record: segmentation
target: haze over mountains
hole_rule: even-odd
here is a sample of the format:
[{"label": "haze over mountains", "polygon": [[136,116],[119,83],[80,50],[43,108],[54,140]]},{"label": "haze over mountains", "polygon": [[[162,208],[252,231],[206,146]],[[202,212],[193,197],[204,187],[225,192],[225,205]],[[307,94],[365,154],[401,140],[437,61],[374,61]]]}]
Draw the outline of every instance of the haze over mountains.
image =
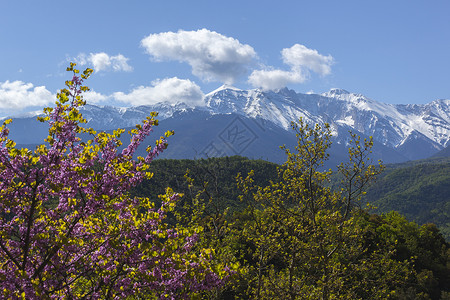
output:
[{"label": "haze over mountains", "polygon": [[[351,93],[341,89],[334,89],[322,94],[302,94],[286,88],[276,91],[242,90],[226,85],[206,95],[204,106],[190,107],[183,103],[172,104],[162,103],[150,106],[142,106],[126,108],[86,105],[82,110],[84,117],[89,121],[88,125],[98,130],[108,130],[133,127],[153,111],[159,112],[160,126],[154,129],[157,135],[167,130],[175,130],[175,135],[169,142],[169,147],[163,156],[169,158],[194,158],[229,155],[238,155],[278,162],[284,161],[284,153],[279,148],[283,143],[290,147],[295,146],[295,136],[290,128],[290,122],[301,118],[310,124],[319,124],[330,123],[333,132],[332,162],[337,162],[346,156],[346,146],[350,138],[348,130],[364,137],[373,136],[375,142],[373,155],[375,159],[381,159],[385,162],[392,163],[425,158],[432,156],[450,145],[450,100],[436,100],[424,105],[393,105],[375,101],[359,94]],[[35,122],[35,117],[14,118],[9,136],[19,144],[36,144],[42,142],[46,135],[46,125]],[[158,137],[152,134],[149,143]]]}]

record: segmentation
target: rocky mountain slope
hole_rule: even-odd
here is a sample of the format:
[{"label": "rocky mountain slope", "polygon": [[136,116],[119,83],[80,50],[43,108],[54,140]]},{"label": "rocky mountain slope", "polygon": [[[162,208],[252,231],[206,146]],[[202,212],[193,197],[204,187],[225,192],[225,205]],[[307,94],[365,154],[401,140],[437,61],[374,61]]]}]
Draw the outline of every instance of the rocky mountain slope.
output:
[{"label": "rocky mountain slope", "polygon": [[[168,157],[189,158],[201,156],[242,155],[279,162],[282,155],[275,154],[280,143],[295,144],[289,123],[302,118],[309,123],[330,123],[333,131],[333,140],[337,153],[344,150],[349,138],[349,130],[364,137],[373,136],[375,143],[375,158],[381,158],[388,162],[398,162],[429,157],[450,145],[450,100],[437,100],[424,105],[393,105],[375,101],[359,94],[351,93],[341,89],[334,89],[322,94],[302,94],[285,88],[278,91],[242,90],[229,86],[223,86],[205,96],[205,106],[190,107],[183,103],[174,104],[160,103],[156,105],[125,108],[87,105],[81,110],[90,126],[98,130],[107,130],[131,127],[138,123],[152,111],[158,111],[162,130],[175,129],[177,136],[171,144],[178,150],[167,153]],[[35,118],[16,118],[11,127],[11,136],[19,144],[33,144],[41,142],[45,132],[45,126],[33,124]],[[174,145],[179,138],[183,145]],[[205,151],[209,147],[210,151]]]}]

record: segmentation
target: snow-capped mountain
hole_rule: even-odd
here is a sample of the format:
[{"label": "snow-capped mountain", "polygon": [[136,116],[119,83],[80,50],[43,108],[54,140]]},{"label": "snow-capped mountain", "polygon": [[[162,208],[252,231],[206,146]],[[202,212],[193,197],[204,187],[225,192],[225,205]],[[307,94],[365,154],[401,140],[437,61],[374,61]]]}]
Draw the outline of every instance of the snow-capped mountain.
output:
[{"label": "snow-capped mountain", "polygon": [[87,105],[81,108],[82,115],[87,120],[90,127],[100,130],[105,130],[128,127],[132,127],[140,123],[153,111],[158,112],[158,119],[163,120],[172,117],[176,113],[193,110],[183,103],[173,105],[162,103],[150,106],[142,106],[125,108],[119,107]]},{"label": "snow-capped mountain", "polygon": [[[205,96],[205,106],[193,108],[181,103],[175,105],[164,103],[151,106],[143,106],[127,108],[103,107],[88,105],[81,110],[90,127],[102,130],[114,129],[120,127],[131,127],[147,117],[151,111],[159,111],[159,118],[165,126],[182,132],[182,147],[178,145],[179,151],[172,157],[186,157],[198,155],[202,148],[210,146],[218,154],[237,154],[276,160],[265,156],[268,150],[267,145],[276,141],[278,146],[284,142],[277,137],[293,136],[290,130],[290,122],[302,118],[309,123],[331,123],[335,145],[345,145],[349,137],[349,129],[362,136],[373,136],[375,143],[374,151],[387,161],[394,162],[428,157],[450,145],[450,100],[437,100],[424,105],[393,105],[375,101],[359,94],[351,93],[341,89],[334,89],[322,94],[302,94],[285,88],[278,91],[242,90],[225,85]],[[28,140],[15,141],[24,144],[37,143],[28,136]],[[25,119],[17,120],[21,129],[26,128]],[[235,134],[246,132],[243,137]],[[202,142],[206,145],[198,147]]]},{"label": "snow-capped mountain", "polygon": [[256,90],[242,91],[231,88],[225,88],[206,95],[207,106],[213,113],[235,113],[254,118],[258,117],[274,123],[287,130],[291,121],[297,120],[301,117],[311,123],[322,123],[326,122],[332,125],[335,135],[340,133],[339,127],[355,130],[366,135],[371,136],[376,140],[387,146],[398,148],[412,139],[421,139],[433,145],[437,151],[449,145],[450,137],[450,100],[437,100],[425,105],[394,105],[377,102],[359,94],[355,94],[339,89],[334,89],[321,95],[313,94],[300,94],[290,90],[284,89],[277,92],[264,92]]},{"label": "snow-capped mountain", "polygon": [[[320,94],[303,94],[287,89],[276,91],[242,90],[225,85],[205,96],[205,107],[190,108],[184,104],[171,105],[162,103],[151,107],[145,106],[123,109],[86,106],[84,116],[90,120],[92,126],[104,129],[111,129],[111,125],[127,127],[132,126],[147,115],[149,111],[158,111],[160,120],[171,118],[176,115],[202,112],[201,116],[224,115],[237,115],[242,118],[265,121],[265,127],[269,123],[285,130],[290,131],[290,121],[297,121],[300,117],[310,123],[331,123],[335,140],[339,143],[345,143],[349,130],[367,136],[373,136],[374,140],[385,146],[399,151],[407,159],[425,158],[450,145],[450,100],[437,100],[425,105],[393,105],[375,101],[359,94],[351,93],[341,89],[333,89],[326,93]],[[100,110],[97,114],[93,110]]]}]

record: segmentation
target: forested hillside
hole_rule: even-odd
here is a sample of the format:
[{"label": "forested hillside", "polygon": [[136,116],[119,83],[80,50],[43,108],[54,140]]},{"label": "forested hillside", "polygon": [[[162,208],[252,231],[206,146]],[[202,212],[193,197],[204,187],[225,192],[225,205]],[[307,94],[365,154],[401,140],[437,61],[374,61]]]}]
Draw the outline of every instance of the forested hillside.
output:
[{"label": "forested hillside", "polygon": [[[254,256],[258,244],[249,240],[244,228],[253,222],[247,206],[248,202],[238,199],[241,193],[236,184],[236,176],[240,173],[245,177],[252,169],[256,186],[270,186],[270,181],[276,182],[280,180],[277,173],[278,165],[261,160],[251,160],[241,157],[236,156],[196,160],[155,160],[151,166],[151,171],[155,174],[153,178],[145,182],[133,192],[140,194],[154,195],[163,191],[167,185],[186,195],[180,201],[185,205],[193,200],[198,193],[202,194],[205,216],[204,225],[207,229],[214,221],[222,241],[219,245],[226,248],[227,255],[239,253],[238,262],[249,270],[258,266],[258,261]],[[431,224],[420,226],[413,222],[414,212],[413,209],[407,219],[396,212],[380,215],[365,213],[357,220],[360,227],[360,236],[366,245],[391,248],[397,261],[409,261],[414,268],[414,275],[401,274],[409,278],[402,283],[404,287],[397,289],[395,299],[408,299],[414,297],[421,299],[444,299],[448,289],[446,283],[450,278],[448,243],[446,243],[437,227]],[[416,200],[434,198],[439,195],[439,185],[445,185],[445,180],[448,180],[448,162],[436,161],[432,163],[415,165],[389,166],[369,192],[368,196],[373,198],[377,190],[381,194],[391,188],[399,193],[404,188],[411,185],[418,189],[427,182],[436,188],[428,190],[427,198],[417,198]],[[238,286],[225,288],[218,297],[245,297],[252,293],[244,287],[245,283],[251,286],[249,277],[238,278]],[[430,211],[436,212],[434,207],[445,203],[440,200],[423,204],[427,200],[417,201],[411,197],[409,204],[420,212],[418,205],[424,205]],[[283,264],[280,249],[272,249],[275,253],[266,263],[266,267],[275,267],[275,271]],[[424,223],[430,223],[432,214],[421,215],[416,216]],[[402,266],[391,265],[387,268],[400,268],[393,272],[401,272]],[[390,202],[386,202],[385,211],[392,211],[389,207]],[[213,232],[207,230],[210,239],[214,240]],[[380,186],[384,186],[386,190],[380,190]],[[415,263],[410,259],[416,256]],[[438,215],[444,214],[442,208]],[[188,170],[189,176],[184,176]],[[448,195],[443,192],[442,197]],[[435,180],[430,180],[434,176]]]},{"label": "forested hillside", "polygon": [[408,220],[417,222],[418,224],[433,223],[437,225],[447,240],[450,240],[450,158],[426,160],[389,166],[380,176],[375,184],[368,189],[365,201],[377,207],[376,212],[388,212],[394,210],[399,212],[405,216]]},{"label": "forested hillside", "polygon": [[[388,165],[369,189],[363,200],[375,206],[374,213],[385,213],[393,210],[399,212],[409,220],[420,224],[435,223],[446,239],[450,241],[450,158],[426,160],[393,165]],[[242,203],[237,200],[238,192],[235,178],[238,173],[246,174],[251,170],[255,170],[255,181],[260,185],[265,185],[271,180],[277,180],[277,165],[263,160],[252,160],[237,156],[229,157],[194,160],[177,160],[165,159],[157,160],[151,165],[151,169],[155,174],[154,178],[146,182],[139,187],[140,191],[148,195],[156,195],[163,192],[166,187],[170,186],[179,192],[190,193],[184,176],[188,168],[192,177],[201,182],[207,182],[216,200],[233,208],[242,207]]]},{"label": "forested hillside", "polygon": [[215,202],[225,207],[230,207],[236,209],[242,208],[243,205],[238,199],[240,192],[237,187],[236,176],[240,173],[245,175],[252,170],[256,171],[254,179],[257,184],[264,186],[268,184],[270,180],[277,180],[277,169],[278,165],[273,163],[262,160],[251,160],[244,157],[236,156],[195,160],[182,159],[178,160],[174,159],[163,159],[155,160],[150,167],[150,171],[154,173],[153,178],[144,181],[135,191],[136,194],[145,195],[160,195],[169,186],[175,190],[188,196],[194,192],[188,187],[188,183],[185,177],[186,172],[189,171],[189,176],[194,179],[200,189],[206,182],[209,195],[214,198]]}]

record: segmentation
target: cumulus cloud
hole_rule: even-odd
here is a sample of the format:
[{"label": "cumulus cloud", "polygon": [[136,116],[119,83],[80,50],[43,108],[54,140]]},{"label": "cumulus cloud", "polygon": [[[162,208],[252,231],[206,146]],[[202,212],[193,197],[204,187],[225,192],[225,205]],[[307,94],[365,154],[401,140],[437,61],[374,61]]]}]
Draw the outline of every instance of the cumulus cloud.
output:
[{"label": "cumulus cloud", "polygon": [[165,32],[157,34],[152,34],[142,39],[141,44],[149,55],[158,61],[167,60],[173,60],[188,63],[192,68],[192,73],[205,81],[217,81],[231,84],[240,76],[245,75],[251,65],[257,57],[256,53],[252,47],[246,44],[242,44],[236,39],[222,35],[216,32],[205,29],[194,31]]},{"label": "cumulus cloud", "polygon": [[35,87],[30,83],[25,83],[21,81],[14,81],[10,82],[8,80],[4,82],[0,82],[0,109],[7,111],[19,111],[25,109],[29,107],[39,107],[48,105],[54,102],[54,95],[43,86],[39,86]]},{"label": "cumulus cloud", "polygon": [[83,93],[83,98],[86,102],[88,104],[98,104],[104,102],[106,102],[109,98],[109,97],[100,93],[91,90]]},{"label": "cumulus cloud", "polygon": [[311,71],[323,76],[331,73],[331,66],[333,63],[333,57],[330,55],[326,56],[319,54],[317,50],[311,49],[299,44],[296,44],[290,48],[286,48],[281,51],[283,62],[291,67],[289,71],[275,69],[261,70],[254,70],[249,77],[248,82],[252,85],[267,90],[272,90],[282,88],[291,83],[302,83],[307,80]]},{"label": "cumulus cloud", "polygon": [[302,83],[305,79],[300,72],[291,71],[275,70],[255,70],[249,77],[249,83],[255,87],[259,87],[265,90],[273,90],[281,88],[286,86],[291,83]]},{"label": "cumulus cloud", "polygon": [[115,56],[111,56],[104,52],[98,53],[91,53],[87,55],[81,52],[75,60],[82,65],[91,65],[95,72],[112,70],[115,71],[124,71],[129,72],[134,69],[127,63],[129,59],[121,54]]},{"label": "cumulus cloud", "polygon": [[176,77],[153,81],[151,86],[140,86],[132,90],[130,93],[126,94],[122,92],[117,92],[112,95],[117,101],[128,103],[134,106],[141,105],[150,105],[162,102],[166,102],[172,104],[183,102],[191,106],[200,106],[204,105],[204,100],[203,102],[204,95],[199,86],[190,80],[183,79],[179,79]]},{"label": "cumulus cloud", "polygon": [[304,69],[308,69],[318,74],[323,75],[327,75],[331,73],[331,66],[333,62],[333,57],[330,55],[326,56],[319,54],[317,50],[311,49],[299,44],[296,44],[290,48],[286,48],[281,51],[283,60],[285,64],[289,65],[295,69],[299,68]]}]

